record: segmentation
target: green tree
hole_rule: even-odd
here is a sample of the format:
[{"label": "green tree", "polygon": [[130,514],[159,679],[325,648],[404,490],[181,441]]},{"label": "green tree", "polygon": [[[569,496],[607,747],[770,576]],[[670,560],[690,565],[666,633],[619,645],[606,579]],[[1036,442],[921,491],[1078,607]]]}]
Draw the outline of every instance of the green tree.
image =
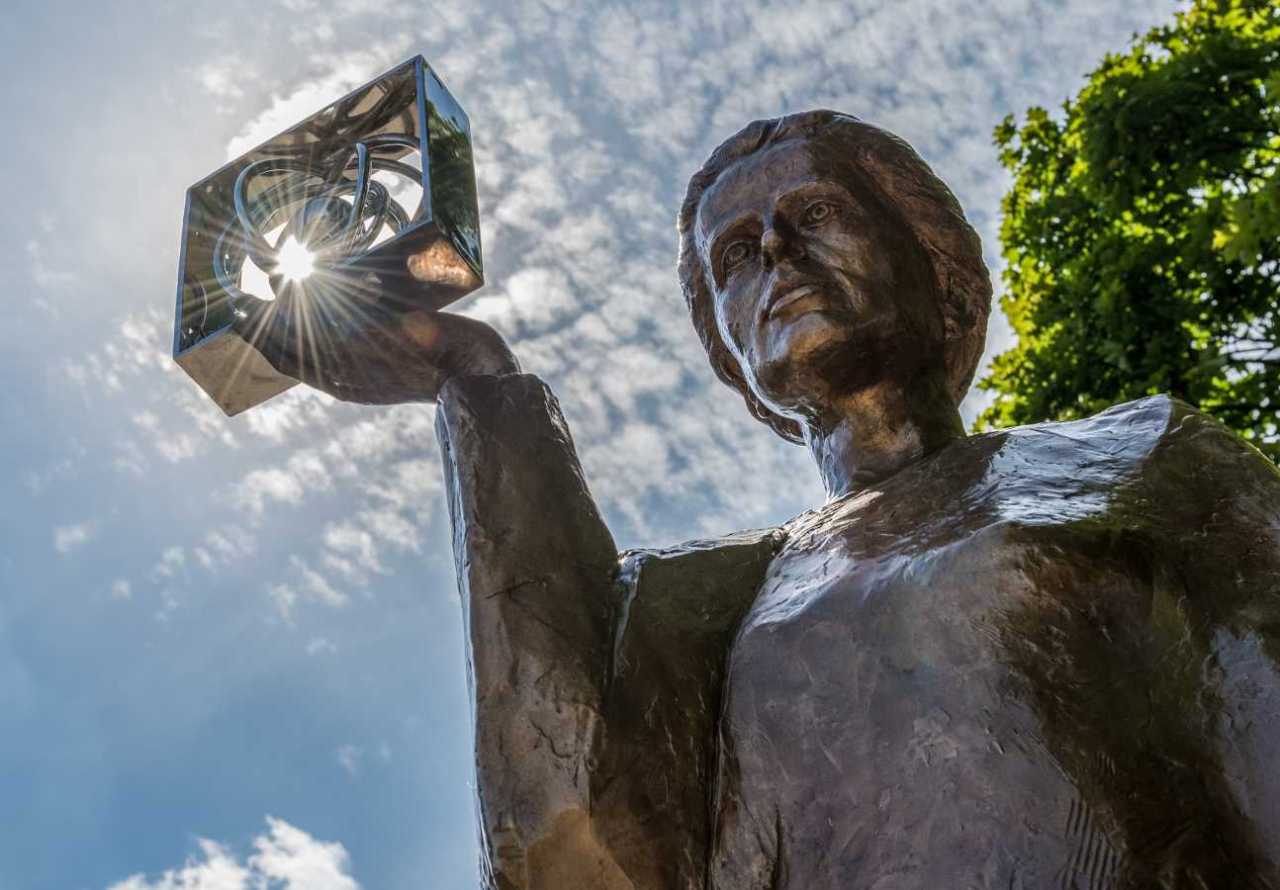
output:
[{"label": "green tree", "polygon": [[1059,118],[1038,107],[1029,109],[1020,125],[1011,115],[994,131],[1002,162],[1014,179],[1002,203],[1003,307],[1019,339],[1016,346],[996,357],[992,370],[978,385],[997,396],[978,424],[983,427],[1086,416],[1117,402],[1164,391],[1189,401],[1234,428],[1274,458],[1280,457],[1280,105],[1280,3],[1275,0],[1197,0],[1172,23],[1136,38],[1127,53],[1107,56]]}]

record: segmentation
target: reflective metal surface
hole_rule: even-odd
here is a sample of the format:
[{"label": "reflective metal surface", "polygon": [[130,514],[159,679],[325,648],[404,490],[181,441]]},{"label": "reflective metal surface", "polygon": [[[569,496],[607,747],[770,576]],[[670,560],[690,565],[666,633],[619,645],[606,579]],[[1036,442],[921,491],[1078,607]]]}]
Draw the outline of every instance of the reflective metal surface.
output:
[{"label": "reflective metal surface", "polygon": [[362,298],[393,291],[403,309],[437,309],[479,286],[483,281],[469,121],[427,62],[418,56],[256,148],[190,188],[184,224],[173,356],[228,414],[238,413],[297,382],[277,372],[232,324],[255,298],[322,295],[332,303],[357,293]]},{"label": "reflective metal surface", "polygon": [[[213,263],[219,285],[234,298],[240,294],[242,266],[247,256],[270,275],[271,288],[278,293],[289,273],[282,269],[281,249],[292,241],[308,254],[313,270],[323,270],[342,264],[367,251],[386,228],[392,237],[409,225],[411,214],[392,197],[386,185],[373,179],[374,173],[387,172],[414,182],[420,180],[421,170],[395,160],[377,157],[376,151],[416,151],[418,141],[407,136],[385,135],[355,142],[348,155],[324,165],[286,158],[257,160],[245,166],[237,176],[233,192],[235,218],[227,222],[214,248]],[[269,178],[271,185],[258,187],[258,177]],[[265,231],[277,230],[275,241],[268,241]],[[251,202],[248,196],[251,189],[257,194]]]}]

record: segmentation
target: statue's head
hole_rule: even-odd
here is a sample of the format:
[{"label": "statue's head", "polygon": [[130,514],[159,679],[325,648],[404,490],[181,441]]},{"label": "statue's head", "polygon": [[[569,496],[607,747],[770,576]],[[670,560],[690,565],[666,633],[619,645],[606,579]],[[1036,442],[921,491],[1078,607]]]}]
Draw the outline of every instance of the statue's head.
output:
[{"label": "statue's head", "polygon": [[804,426],[819,422],[828,401],[850,391],[931,374],[941,380],[957,405],[969,386],[982,352],[992,289],[978,239],[953,195],[905,141],[853,117],[824,110],[753,122],[721,145],[690,181],[678,223],[681,238],[679,272],[691,315],[717,376],[743,394],[752,413],[790,441],[804,441]]}]

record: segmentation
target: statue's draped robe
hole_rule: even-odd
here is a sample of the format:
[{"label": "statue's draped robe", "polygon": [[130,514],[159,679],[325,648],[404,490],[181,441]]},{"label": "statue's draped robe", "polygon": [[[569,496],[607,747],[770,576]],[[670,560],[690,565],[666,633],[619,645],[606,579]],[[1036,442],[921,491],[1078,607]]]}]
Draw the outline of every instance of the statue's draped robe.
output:
[{"label": "statue's draped robe", "polygon": [[479,814],[486,886],[543,890],[1002,888],[1280,887],[1280,472],[1218,424],[1163,396],[1125,404],[1083,421],[1033,426],[961,440],[861,493],[838,499],[778,529],[620,556],[592,501],[555,399],[537,377],[514,375],[455,379],[443,391],[438,412],[474,696]]}]

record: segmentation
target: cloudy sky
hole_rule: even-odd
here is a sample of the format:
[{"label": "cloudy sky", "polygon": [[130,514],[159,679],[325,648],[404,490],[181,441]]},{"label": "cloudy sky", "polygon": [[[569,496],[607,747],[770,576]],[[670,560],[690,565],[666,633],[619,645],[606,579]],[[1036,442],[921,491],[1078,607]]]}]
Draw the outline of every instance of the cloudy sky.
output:
[{"label": "cloudy sky", "polygon": [[[0,216],[0,263],[9,321],[0,328],[0,889],[9,890],[386,890],[475,887],[475,852],[461,633],[430,407],[348,407],[301,388],[229,421],[168,357],[184,188],[240,152],[416,52],[436,65],[472,119],[489,285],[458,308],[492,321],[559,394],[594,490],[622,546],[652,545],[779,522],[820,499],[805,453],[772,438],[711,375],[687,321],[674,276],[674,217],[685,180],[715,144],[750,119],[819,106],[853,112],[908,138],[955,189],[984,238],[993,269],[1002,178],[989,135],[1004,113],[1066,98],[1103,53],[1172,13],[1171,0],[864,0],[781,4],[532,0],[116,2],[10,1],[0,6],[0,182],[8,212]],[[995,319],[990,345],[1007,345],[1007,328]]]}]

